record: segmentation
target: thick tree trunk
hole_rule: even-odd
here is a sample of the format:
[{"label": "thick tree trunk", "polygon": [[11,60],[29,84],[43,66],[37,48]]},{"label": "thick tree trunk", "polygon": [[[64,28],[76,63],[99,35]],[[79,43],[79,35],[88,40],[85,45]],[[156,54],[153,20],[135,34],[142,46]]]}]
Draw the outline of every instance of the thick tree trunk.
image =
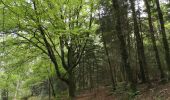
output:
[{"label": "thick tree trunk", "polygon": [[137,18],[136,11],[135,12],[135,7],[134,0],[130,0],[131,5],[132,15],[134,23],[134,33],[136,37],[137,47],[138,58],[140,67],[140,71],[142,80],[142,82],[149,82],[149,77],[148,73],[146,60],[144,52],[144,48],[142,39],[140,34],[139,29]]},{"label": "thick tree trunk", "polygon": [[151,38],[153,47],[155,54],[156,61],[158,66],[158,68],[161,74],[161,79],[163,80],[165,78],[165,74],[162,68],[159,54],[156,43],[156,40],[154,34],[155,34],[154,30],[153,25],[151,14],[150,8],[150,4],[148,0],[144,0],[145,3],[148,16],[148,20],[150,31]]},{"label": "thick tree trunk", "polygon": [[73,100],[74,100],[74,99],[76,95],[75,96],[76,88],[74,76],[74,74],[71,70],[69,73],[69,82],[68,87],[69,91],[68,89],[70,99]]},{"label": "thick tree trunk", "polygon": [[165,57],[166,63],[169,71],[170,73],[170,60],[169,47],[167,38],[164,24],[164,20],[161,8],[160,9],[160,5],[159,0],[155,0],[157,8],[158,15],[161,29],[162,39],[165,52]]}]

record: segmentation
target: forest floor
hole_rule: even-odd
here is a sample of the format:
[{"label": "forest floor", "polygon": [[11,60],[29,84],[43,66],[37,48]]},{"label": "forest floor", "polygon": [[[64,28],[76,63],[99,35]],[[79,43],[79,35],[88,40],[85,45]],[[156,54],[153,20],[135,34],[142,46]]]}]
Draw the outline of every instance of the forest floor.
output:
[{"label": "forest floor", "polygon": [[[125,89],[127,88],[122,88],[122,86],[118,87],[120,88],[115,91],[116,92],[111,92],[111,91],[110,87],[106,86],[103,86],[96,89],[90,90],[92,91],[88,90],[83,91],[74,99],[77,100],[170,100],[170,81],[169,83],[161,84],[158,82],[152,82],[152,85],[149,89],[147,84],[138,84],[137,90],[139,90],[135,93],[133,93],[128,90]],[[33,97],[28,99],[29,100],[49,100],[47,96],[47,98],[40,98]],[[56,100],[70,100],[64,95],[57,99]],[[52,99],[50,100],[55,100],[55,99]]]},{"label": "forest floor", "polygon": [[111,94],[110,90],[109,89],[105,87],[101,87],[97,89],[95,89],[91,91],[85,91],[81,94],[78,96],[77,96],[76,100],[170,100],[170,83],[162,84],[160,84],[156,82],[154,83],[152,83],[152,87],[150,88],[148,88],[146,84],[140,84],[138,87],[138,91],[137,95],[132,98],[130,98],[130,96],[131,94],[127,92],[122,92],[116,93],[116,92]]}]

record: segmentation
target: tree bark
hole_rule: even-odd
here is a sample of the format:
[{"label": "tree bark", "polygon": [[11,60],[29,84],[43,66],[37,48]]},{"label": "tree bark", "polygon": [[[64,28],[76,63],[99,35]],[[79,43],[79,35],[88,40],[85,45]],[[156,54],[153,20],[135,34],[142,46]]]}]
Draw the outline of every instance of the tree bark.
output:
[{"label": "tree bark", "polygon": [[163,44],[165,52],[165,58],[168,69],[169,73],[170,71],[170,60],[169,47],[167,38],[164,24],[164,20],[162,10],[161,11],[159,0],[155,0],[157,8],[157,12],[158,14],[159,20],[161,31]]},{"label": "tree bark", "polygon": [[52,96],[55,97],[56,97],[55,91],[52,80],[49,76],[49,81],[52,93]]},{"label": "tree bark", "polygon": [[140,72],[142,80],[142,82],[149,82],[149,77],[148,73],[146,60],[144,52],[144,48],[142,39],[140,34],[139,29],[137,18],[137,17],[135,9],[135,5],[134,0],[130,0],[131,7],[133,20],[134,24],[134,33],[136,37],[137,47],[138,58],[140,67]]},{"label": "tree bark", "polygon": [[112,0],[113,5],[112,5],[114,9],[116,20],[116,27],[115,25],[116,29],[116,33],[118,38],[120,42],[121,57],[122,59],[123,65],[125,69],[128,80],[130,82],[131,86],[131,88],[134,88],[132,89],[136,88],[136,86],[133,80],[133,76],[129,61],[128,60],[129,55],[128,57],[128,51],[126,47],[126,42],[125,44],[124,36],[122,30],[121,16],[122,16],[120,12],[120,7],[118,1],[119,0]]},{"label": "tree bark", "polygon": [[[109,56],[109,52],[107,46],[106,46],[106,42],[104,37],[104,33],[103,32],[104,30],[103,30],[103,26],[101,22],[101,33],[102,33],[102,41],[103,41],[104,49],[105,50],[106,56],[107,57],[107,62],[108,62],[109,71],[110,71],[111,82],[112,82],[112,88],[114,90],[117,89],[115,87],[116,86],[115,80],[113,75],[113,70],[112,69],[111,61]],[[100,17],[99,17],[100,18]],[[101,20],[101,19],[100,20]]]},{"label": "tree bark", "polygon": [[51,100],[51,90],[50,79],[48,79],[48,90],[49,100]]},{"label": "tree bark", "polygon": [[148,20],[150,32],[152,43],[153,48],[155,53],[155,56],[158,67],[159,70],[161,75],[161,79],[164,79],[165,78],[165,74],[162,68],[162,67],[159,54],[158,49],[156,43],[155,35],[153,34],[155,34],[154,30],[153,23],[151,15],[151,11],[150,4],[148,0],[144,0],[147,12],[148,16]]},{"label": "tree bark", "polygon": [[17,100],[18,90],[20,86],[20,80],[17,80],[16,91],[15,92],[14,99],[12,100]]},{"label": "tree bark", "polygon": [[68,78],[69,76],[69,82],[68,86],[69,90],[69,96],[71,100],[75,100],[74,99],[76,95],[75,96],[76,87],[75,82],[74,75],[73,71],[71,71],[67,74],[69,74]]}]

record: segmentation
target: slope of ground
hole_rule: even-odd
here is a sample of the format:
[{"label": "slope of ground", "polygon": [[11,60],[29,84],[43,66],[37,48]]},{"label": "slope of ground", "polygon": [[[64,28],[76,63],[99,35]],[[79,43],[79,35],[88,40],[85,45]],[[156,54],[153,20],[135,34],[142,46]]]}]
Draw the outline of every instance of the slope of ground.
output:
[{"label": "slope of ground", "polygon": [[104,87],[100,87],[99,89],[96,89],[92,91],[86,91],[82,94],[78,96],[77,96],[76,100],[170,100],[170,83],[166,83],[168,84],[153,84],[152,88],[148,88],[147,89],[146,84],[143,84],[138,87],[138,95],[137,95],[133,98],[128,98],[130,97],[128,93],[127,92],[121,93],[114,93],[112,96],[108,89]]}]

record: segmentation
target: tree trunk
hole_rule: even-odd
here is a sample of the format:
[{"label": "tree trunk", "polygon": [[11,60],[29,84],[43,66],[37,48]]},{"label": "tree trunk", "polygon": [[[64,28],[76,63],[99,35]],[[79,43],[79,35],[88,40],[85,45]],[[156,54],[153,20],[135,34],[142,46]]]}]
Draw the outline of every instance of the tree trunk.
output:
[{"label": "tree trunk", "polygon": [[48,79],[48,90],[49,100],[51,100],[51,90],[50,79]]},{"label": "tree trunk", "polygon": [[138,58],[140,67],[140,71],[142,80],[142,82],[149,82],[149,77],[148,73],[146,60],[144,52],[144,48],[142,39],[140,34],[139,29],[137,18],[136,11],[135,12],[135,7],[134,0],[130,0],[131,5],[132,15],[134,23],[134,33],[136,37],[137,47]]},{"label": "tree trunk", "polygon": [[[102,33],[101,31],[102,35],[102,39],[104,47],[104,48],[106,55],[108,63],[109,70],[112,84],[112,85],[113,92],[116,88],[114,87],[116,86],[115,79],[114,79],[112,67],[110,57],[109,58],[109,53],[108,49],[106,45],[106,41],[105,40],[103,30],[104,32],[103,27],[102,23],[101,22],[101,27],[102,31],[101,29]],[[101,19],[100,18],[100,20],[101,20]]]},{"label": "tree trunk", "polygon": [[82,86],[84,90],[85,88],[85,82],[86,84],[85,77],[85,59],[83,57],[83,66],[82,71],[83,69],[82,73],[83,77],[82,75],[83,80],[82,78],[83,82],[82,80]]},{"label": "tree trunk", "polygon": [[122,31],[122,27],[120,26],[122,26],[121,19],[122,21],[121,16],[122,16],[120,11],[120,7],[118,1],[119,0],[112,0],[113,6],[115,12],[116,22],[116,27],[115,25],[116,29],[116,33],[118,38],[120,42],[120,46],[121,54],[122,61],[125,69],[128,80],[131,84],[131,88],[136,88],[136,86],[134,82],[133,81],[133,76],[132,72],[128,59],[128,51],[126,47],[126,42],[125,44],[124,36]]},{"label": "tree trunk", "polygon": [[53,98],[54,97],[56,97],[55,90],[53,84],[52,78],[49,77],[50,88],[51,88]]},{"label": "tree trunk", "polygon": [[4,90],[2,90],[1,96],[2,100],[8,100],[8,92],[5,88]]},{"label": "tree trunk", "polygon": [[155,34],[154,30],[153,25],[151,14],[150,8],[150,4],[148,0],[144,0],[147,12],[148,16],[148,20],[150,31],[151,38],[152,42],[152,44],[155,54],[156,61],[158,66],[158,68],[161,74],[161,79],[163,80],[165,78],[165,74],[162,68],[162,67],[159,54],[156,43],[156,40],[154,34]]},{"label": "tree trunk", "polygon": [[74,100],[74,99],[76,95],[75,96],[76,87],[74,78],[74,74],[73,71],[71,71],[67,74],[69,74],[69,82],[68,86],[69,92],[69,97],[72,99],[70,100]]},{"label": "tree trunk", "polygon": [[18,91],[20,86],[20,80],[17,80],[17,84],[15,93],[14,98],[13,100],[17,100]]},{"label": "tree trunk", "polygon": [[166,63],[169,71],[170,73],[170,60],[169,47],[167,38],[165,30],[164,21],[163,14],[162,13],[162,9],[161,11],[159,0],[155,0],[157,8],[158,15],[160,24],[161,31],[163,44],[165,52],[165,57]]}]

